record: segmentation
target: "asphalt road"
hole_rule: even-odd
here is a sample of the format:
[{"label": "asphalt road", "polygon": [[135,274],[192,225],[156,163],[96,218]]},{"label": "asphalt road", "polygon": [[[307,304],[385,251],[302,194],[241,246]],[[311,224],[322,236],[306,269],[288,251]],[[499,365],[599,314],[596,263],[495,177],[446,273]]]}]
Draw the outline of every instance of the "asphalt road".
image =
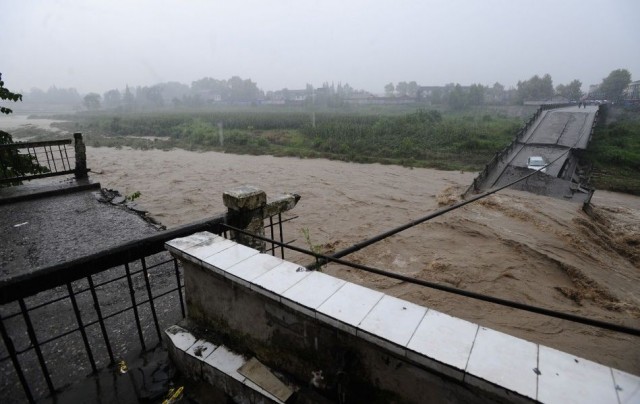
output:
[{"label": "asphalt road", "polygon": [[[98,201],[92,190],[13,203],[0,204],[0,281],[13,276],[71,260],[156,233],[156,229],[137,214],[120,205],[116,206]],[[54,288],[25,299],[26,306],[35,309],[29,313],[36,337],[41,344],[56,335],[70,334],[42,345],[42,351],[56,389],[85,379],[91,371],[80,333],[72,331],[78,326],[67,292],[67,288],[63,286]],[[132,310],[128,310],[106,321],[107,333],[116,360],[134,361],[141,350],[138,334]],[[97,294],[103,316],[117,313],[131,305],[131,297],[123,266],[93,275],[93,282],[97,285],[115,277],[121,279],[97,287]],[[0,315],[9,335],[18,351],[25,350],[31,346],[24,319],[16,302],[0,306]],[[10,359],[0,362],[0,401],[5,403],[24,402],[25,397]],[[34,351],[29,350],[18,356],[35,398],[47,397],[48,391]],[[176,277],[173,262],[149,269],[149,279],[154,297],[176,287]],[[182,319],[178,295],[174,292],[156,300],[156,308],[161,329]],[[99,324],[87,327],[87,336],[99,369],[110,363]],[[147,348],[153,347],[158,341],[149,304],[143,304],[138,309]],[[76,296],[84,325],[97,320],[91,293],[85,292]],[[148,298],[144,275],[140,273],[132,277],[135,298],[138,303]],[[166,251],[148,259],[147,267],[171,258]],[[87,289],[88,281],[84,279],[72,283],[75,293]],[[0,357],[7,358],[7,348],[0,341]],[[140,262],[131,263],[131,272],[140,271]],[[59,301],[36,308],[42,303],[59,299]],[[126,402],[134,402],[135,397],[128,394]]]},{"label": "asphalt road", "polygon": [[155,228],[138,215],[122,207],[99,202],[91,191],[84,191],[65,195],[8,204],[0,206],[0,279],[78,258],[135,239],[150,235],[156,232]]}]

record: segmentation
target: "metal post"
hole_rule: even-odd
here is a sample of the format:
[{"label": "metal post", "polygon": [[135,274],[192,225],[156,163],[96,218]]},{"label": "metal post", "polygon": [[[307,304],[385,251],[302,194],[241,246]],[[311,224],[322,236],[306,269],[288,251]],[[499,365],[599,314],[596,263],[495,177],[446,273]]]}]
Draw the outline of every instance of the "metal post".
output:
[{"label": "metal post", "polygon": [[[281,213],[278,213],[278,220],[279,230],[280,242],[282,243],[284,242],[283,238],[283,234],[282,219]],[[284,259],[284,246],[282,245],[280,246],[281,250],[281,258]]]},{"label": "metal post", "polygon": [[141,345],[143,351],[146,351],[146,347],[140,321],[135,295],[135,291],[133,285],[130,268],[128,263],[124,264],[131,299],[134,316],[136,324]]},{"label": "metal post", "polygon": [[71,283],[67,283],[67,287],[69,295],[70,300],[75,314],[78,326],[79,331],[80,331],[87,354],[93,373],[97,373],[97,369],[88,338],[81,316],[80,310],[76,300],[74,291]]},{"label": "metal post", "polygon": [[75,147],[75,179],[83,179],[88,178],[87,171],[86,148],[81,133],[74,133]]},{"label": "metal post", "polygon": [[56,392],[50,376],[47,365],[41,350],[40,345],[38,341],[25,303],[21,297],[18,301],[25,323],[27,327],[27,331],[32,345],[35,351],[49,391],[52,395]]},{"label": "metal post", "polygon": [[0,333],[2,336],[5,345],[8,351],[15,369],[28,401],[31,403],[35,403],[35,401],[29,387],[23,372],[12,340],[8,334],[4,325],[2,318],[0,316]]},{"label": "metal post", "polygon": [[[270,235],[272,240],[274,239],[274,229],[273,216],[269,216],[269,221]],[[271,245],[271,255],[275,256],[275,245],[272,241]]]},{"label": "metal post", "polygon": [[147,268],[146,263],[145,257],[142,257],[141,260],[142,268],[149,301],[152,315],[154,322],[155,327],[159,341],[162,341],[162,338],[159,326],[157,315],[155,308],[153,295],[149,281],[149,276]]},{"label": "metal post", "polygon": [[173,258],[174,267],[175,271],[177,286],[182,316],[186,317],[184,302],[182,291],[182,287],[180,277],[180,273],[177,259]]},{"label": "metal post", "polygon": [[110,364],[114,364],[115,362],[112,350],[105,325],[100,306],[98,298],[93,281],[91,274],[87,278],[91,293],[94,303],[94,308],[98,317],[99,324],[101,329],[106,346],[107,351],[110,359]]}]

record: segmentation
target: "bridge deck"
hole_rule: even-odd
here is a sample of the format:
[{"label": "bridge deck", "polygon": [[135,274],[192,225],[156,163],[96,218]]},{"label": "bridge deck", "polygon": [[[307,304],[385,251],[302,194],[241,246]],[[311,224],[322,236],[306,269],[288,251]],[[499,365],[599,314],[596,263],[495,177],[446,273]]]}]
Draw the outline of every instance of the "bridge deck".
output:
[{"label": "bridge deck", "polygon": [[590,133],[596,114],[598,107],[594,106],[588,106],[585,108],[574,106],[572,107],[563,108],[547,111],[541,118],[538,125],[534,126],[526,139],[526,143],[554,146],[561,146],[582,149],[586,149],[588,142]]},{"label": "bridge deck", "polygon": [[[527,169],[527,159],[532,156],[541,156],[548,162],[553,162],[546,169],[545,175],[555,178],[561,175],[565,179],[571,179],[573,172],[561,172],[567,160],[572,157],[569,151],[573,149],[586,149],[590,139],[592,129],[599,107],[595,106],[588,106],[584,108],[573,106],[544,111],[523,137],[521,142],[506,155],[504,155],[495,167],[487,176],[482,187],[486,189],[505,184],[513,179],[513,173],[520,169]],[[571,194],[567,183],[567,190],[559,191],[559,196],[565,197]],[[575,162],[571,162],[568,167],[575,168]]]}]

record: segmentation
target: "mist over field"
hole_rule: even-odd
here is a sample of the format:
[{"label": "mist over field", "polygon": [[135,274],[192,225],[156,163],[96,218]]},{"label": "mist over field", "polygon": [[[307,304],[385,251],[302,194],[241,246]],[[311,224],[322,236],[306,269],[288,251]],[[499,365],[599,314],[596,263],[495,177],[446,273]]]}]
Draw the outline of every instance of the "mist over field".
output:
[{"label": "mist over field", "polygon": [[235,76],[253,80],[264,92],[284,89],[303,89],[308,83],[318,88],[324,83],[349,83],[351,87],[378,94],[383,93],[385,84],[414,81],[423,86],[439,86],[449,83],[493,85],[496,81],[508,88],[535,75],[551,74],[556,84],[580,80],[586,92],[590,84],[598,84],[612,69],[627,68],[635,78],[640,74],[640,53],[635,51],[640,33],[640,3],[632,0],[504,1],[404,1],[400,2],[366,1],[248,1],[226,2],[192,1],[82,1],[70,0],[15,2],[3,0],[1,16],[0,69],[13,91],[26,92],[33,88],[75,88],[80,94],[104,92],[129,86],[147,86],[170,81],[188,84],[205,77],[225,79]]}]

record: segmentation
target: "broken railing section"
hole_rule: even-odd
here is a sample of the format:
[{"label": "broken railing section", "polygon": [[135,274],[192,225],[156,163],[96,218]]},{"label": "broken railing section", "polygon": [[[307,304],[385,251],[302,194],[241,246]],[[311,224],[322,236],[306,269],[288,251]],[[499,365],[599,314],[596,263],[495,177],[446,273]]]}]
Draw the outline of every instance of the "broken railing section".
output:
[{"label": "broken railing section", "polygon": [[[266,192],[254,186],[244,185],[223,193],[223,203],[228,208],[227,217],[227,224],[236,228],[261,237],[265,237],[264,224],[264,220],[275,216],[279,216],[279,222],[282,223],[280,213],[293,209],[300,199],[300,195],[289,193],[277,195],[267,202]],[[231,230],[230,238],[242,244],[258,250],[264,252],[266,248],[266,243],[262,240],[249,235]]]},{"label": "broken railing section", "polygon": [[[29,142],[19,142],[0,145],[0,185],[19,185],[24,181],[73,174],[76,179],[86,179],[88,170],[87,166],[86,149],[81,133],[74,133],[74,140],[69,139]],[[74,149],[72,154],[70,146],[74,142]]]}]

